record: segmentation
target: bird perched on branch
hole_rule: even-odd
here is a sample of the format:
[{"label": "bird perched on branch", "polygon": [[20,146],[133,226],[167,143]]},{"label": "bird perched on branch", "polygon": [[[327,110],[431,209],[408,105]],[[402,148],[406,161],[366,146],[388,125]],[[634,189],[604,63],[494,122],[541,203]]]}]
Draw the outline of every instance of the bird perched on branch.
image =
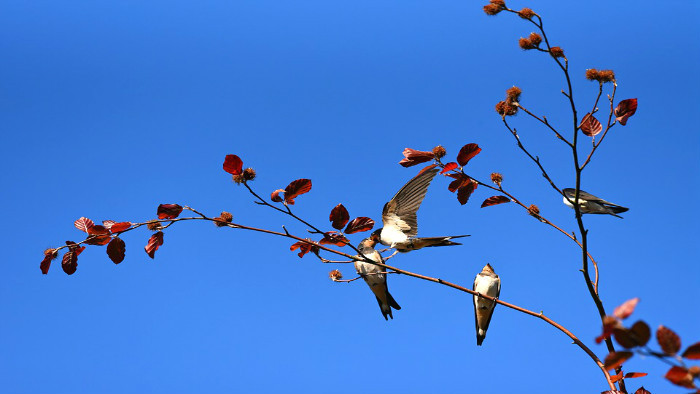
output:
[{"label": "bird perched on branch", "polygon": [[395,249],[394,255],[398,252],[404,253],[426,247],[462,245],[459,243],[450,240],[467,236],[466,235],[439,237],[416,237],[418,229],[417,220],[417,212],[426,195],[428,187],[439,169],[428,167],[406,183],[389,202],[384,205],[382,215],[383,227],[372,234],[378,235],[381,243]]},{"label": "bird perched on branch", "polygon": [[362,260],[363,256],[371,260],[382,264],[384,261],[378,251],[374,248],[378,241],[378,236],[373,234],[369,238],[363,239],[357,247],[361,255],[357,256],[354,265],[357,272],[365,281],[375,295],[383,316],[387,321],[389,316],[393,319],[391,307],[399,311],[401,308],[388,291],[386,269]]},{"label": "bird perched on branch", "polygon": [[[579,209],[582,214],[608,214],[622,219],[622,217],[616,214],[628,211],[629,209],[602,199],[582,190],[579,190]],[[575,193],[575,189],[571,188],[566,188],[562,190],[564,194],[563,200],[564,204],[574,209]]]},{"label": "bird perched on branch", "polygon": [[[477,345],[480,346],[484,340],[496,305],[494,301],[475,295],[474,294],[473,299],[475,313],[475,317],[477,340]],[[473,286],[473,290],[483,295],[486,295],[495,298],[499,297],[501,284],[499,277],[488,263],[476,277]]]}]

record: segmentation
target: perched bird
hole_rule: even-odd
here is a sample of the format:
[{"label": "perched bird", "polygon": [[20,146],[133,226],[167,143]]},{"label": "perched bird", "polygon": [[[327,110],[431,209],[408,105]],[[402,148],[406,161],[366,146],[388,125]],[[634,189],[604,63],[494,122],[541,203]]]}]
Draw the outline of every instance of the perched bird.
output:
[{"label": "perched bird", "polygon": [[[616,214],[628,211],[630,209],[609,202],[597,197],[582,190],[579,190],[579,202],[580,212],[583,214],[608,214],[622,219],[622,217]],[[563,200],[564,204],[574,209],[575,193],[575,189],[571,188],[566,188],[562,190],[564,194]]]},{"label": "perched bird", "polygon": [[[473,297],[475,313],[475,317],[477,340],[477,345],[480,346],[485,338],[496,303],[488,299],[475,295]],[[498,298],[501,286],[500,279],[488,263],[476,277],[473,286],[473,290],[483,295]]]},{"label": "perched bird", "polygon": [[[355,260],[354,265],[358,274],[363,278],[375,295],[383,316],[387,321],[389,316],[393,319],[391,307],[399,311],[401,308],[388,291],[386,269],[382,267],[360,260]],[[374,248],[378,241],[378,236],[374,235],[361,241],[357,248],[361,254],[358,258],[366,257],[375,262],[383,263],[382,257]]]},{"label": "perched bird", "polygon": [[469,235],[438,237],[416,237],[418,229],[417,220],[417,212],[426,195],[428,186],[439,171],[435,167],[423,171],[406,183],[389,202],[384,205],[382,215],[383,227],[372,234],[378,235],[381,243],[397,250],[393,253],[399,252],[403,253],[427,247],[457,245],[462,245],[456,242],[452,242],[451,239],[465,237]]}]

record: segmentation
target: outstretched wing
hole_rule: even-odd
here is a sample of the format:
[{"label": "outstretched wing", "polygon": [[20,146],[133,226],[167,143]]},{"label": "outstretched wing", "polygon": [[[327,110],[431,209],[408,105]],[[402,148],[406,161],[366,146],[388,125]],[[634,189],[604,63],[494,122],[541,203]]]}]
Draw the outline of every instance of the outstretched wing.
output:
[{"label": "outstretched wing", "polygon": [[398,230],[402,232],[408,237],[413,237],[417,235],[417,212],[422,202],[426,195],[428,186],[439,170],[435,168],[423,171],[406,183],[384,207],[382,217],[384,227],[390,227]]}]

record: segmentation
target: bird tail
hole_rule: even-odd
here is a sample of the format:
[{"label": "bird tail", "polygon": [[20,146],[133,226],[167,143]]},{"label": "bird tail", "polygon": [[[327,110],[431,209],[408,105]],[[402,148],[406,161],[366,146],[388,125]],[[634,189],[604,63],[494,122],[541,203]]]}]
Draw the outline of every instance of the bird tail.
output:
[{"label": "bird tail", "polygon": [[617,205],[611,204],[606,207],[611,215],[617,217],[621,219],[623,219],[624,218],[616,214],[621,213],[628,211],[630,209],[628,208]]},{"label": "bird tail", "polygon": [[396,301],[391,294],[387,292],[387,297],[388,305],[392,308],[393,308],[397,310],[401,310],[401,308],[399,304]]},{"label": "bird tail", "polygon": [[469,235],[460,235],[458,236],[436,237],[427,237],[415,239],[420,243],[425,244],[421,247],[432,247],[443,246],[462,245],[461,243],[450,241],[453,239],[471,236]]},{"label": "bird tail", "polygon": [[486,335],[485,331],[479,328],[478,330],[477,328],[477,346],[481,346],[484,340]]}]

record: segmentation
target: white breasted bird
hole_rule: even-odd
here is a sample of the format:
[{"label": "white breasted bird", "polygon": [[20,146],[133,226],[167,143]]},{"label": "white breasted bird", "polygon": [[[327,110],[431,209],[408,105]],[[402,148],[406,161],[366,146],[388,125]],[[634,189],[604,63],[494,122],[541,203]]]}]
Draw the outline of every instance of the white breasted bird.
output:
[{"label": "white breasted bird", "polygon": [[438,237],[416,237],[418,229],[417,220],[417,212],[426,195],[428,186],[439,171],[435,167],[423,171],[406,183],[389,202],[384,205],[382,215],[383,227],[373,233],[379,235],[381,243],[395,249],[403,253],[427,247],[457,245],[462,245],[456,242],[452,242],[451,239],[465,237],[469,235]]},{"label": "white breasted bird", "polygon": [[[477,345],[481,346],[485,338],[494,310],[496,303],[491,300],[475,295],[474,294],[473,299],[475,313],[475,317],[477,341]],[[499,297],[501,284],[499,277],[488,263],[476,277],[473,286],[473,290],[483,295],[486,295],[495,298]]]},{"label": "white breasted bird", "polygon": [[[388,291],[386,269],[382,267],[360,260],[355,260],[354,265],[358,274],[363,278],[375,295],[383,316],[387,321],[389,316],[393,319],[391,307],[399,311],[401,308]],[[378,241],[378,236],[374,234],[367,238],[362,240],[358,246],[360,253],[371,260],[380,263],[384,262],[380,254],[374,248]],[[361,256],[356,257],[361,259]]]},{"label": "white breasted bird", "polygon": [[[579,209],[582,214],[608,214],[622,219],[622,217],[616,214],[628,211],[629,209],[602,199],[582,190],[579,190]],[[563,203],[573,209],[575,200],[575,189],[571,188],[566,188],[562,190],[564,194]]]}]

